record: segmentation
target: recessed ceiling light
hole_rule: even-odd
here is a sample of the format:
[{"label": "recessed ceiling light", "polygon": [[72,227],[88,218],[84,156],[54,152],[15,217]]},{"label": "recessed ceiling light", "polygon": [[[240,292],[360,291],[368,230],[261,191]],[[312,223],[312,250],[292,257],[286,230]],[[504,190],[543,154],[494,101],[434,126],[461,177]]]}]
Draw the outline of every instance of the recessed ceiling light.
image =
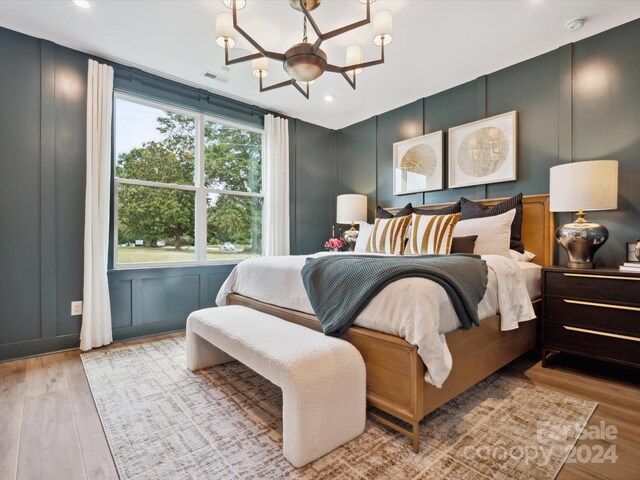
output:
[{"label": "recessed ceiling light", "polygon": [[73,3],[77,6],[81,8],[86,9],[90,8],[91,6],[88,0],[72,0]]},{"label": "recessed ceiling light", "polygon": [[570,31],[573,31],[581,29],[584,25],[586,20],[585,18],[578,18],[569,21],[565,24],[565,28]]},{"label": "recessed ceiling light", "polygon": [[335,95],[329,94],[328,94],[324,96],[324,97],[325,102],[331,102],[335,100]]}]

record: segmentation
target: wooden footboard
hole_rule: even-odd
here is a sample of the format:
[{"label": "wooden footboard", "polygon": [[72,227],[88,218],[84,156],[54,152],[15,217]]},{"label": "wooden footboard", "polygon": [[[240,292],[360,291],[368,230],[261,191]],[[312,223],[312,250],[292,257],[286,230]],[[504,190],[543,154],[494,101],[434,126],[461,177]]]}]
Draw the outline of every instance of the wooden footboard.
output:
[{"label": "wooden footboard", "polygon": [[[410,429],[402,427],[375,413],[370,414],[386,425],[410,437],[416,453],[419,448],[418,423],[429,413],[534,347],[536,343],[536,321],[523,323],[519,329],[507,332],[500,331],[500,315],[483,320],[481,328],[461,329],[446,334],[447,343],[454,359],[454,367],[441,390],[423,381],[426,369],[415,347],[399,337],[360,327],[351,327],[343,337],[359,350],[365,362],[367,373],[367,401],[373,406],[411,425]],[[319,331],[321,327],[315,316],[268,304],[232,293],[228,298],[228,304],[246,306]]]}]

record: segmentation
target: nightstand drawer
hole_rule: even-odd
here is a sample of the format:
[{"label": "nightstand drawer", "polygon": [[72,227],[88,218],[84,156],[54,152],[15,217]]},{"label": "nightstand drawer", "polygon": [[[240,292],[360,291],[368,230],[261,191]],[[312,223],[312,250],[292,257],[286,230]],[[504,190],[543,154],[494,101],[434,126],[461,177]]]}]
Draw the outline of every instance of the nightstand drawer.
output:
[{"label": "nightstand drawer", "polygon": [[595,356],[632,364],[640,364],[640,337],[634,336],[622,336],[613,333],[559,324],[554,322],[547,322],[545,326],[545,346],[551,349],[556,348],[563,350]]},{"label": "nightstand drawer", "polygon": [[640,336],[640,306],[615,305],[608,302],[604,302],[545,296],[545,312],[547,320],[562,323],[566,323],[587,328],[603,329],[628,334]]},{"label": "nightstand drawer", "polygon": [[640,305],[640,276],[597,275],[597,270],[592,273],[572,272],[545,272],[545,294],[555,296],[580,298],[590,301],[618,302],[627,303],[631,302]]}]

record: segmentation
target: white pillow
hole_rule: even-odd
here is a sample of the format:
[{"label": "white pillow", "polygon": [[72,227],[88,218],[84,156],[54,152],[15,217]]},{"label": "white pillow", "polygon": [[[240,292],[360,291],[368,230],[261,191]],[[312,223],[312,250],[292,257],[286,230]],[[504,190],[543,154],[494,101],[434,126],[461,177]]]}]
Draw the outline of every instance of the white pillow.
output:
[{"label": "white pillow", "polygon": [[354,252],[362,253],[366,252],[366,246],[368,242],[374,225],[373,224],[369,224],[365,222],[359,222],[359,232],[354,249]]},{"label": "white pillow", "polygon": [[523,254],[515,250],[510,250],[509,255],[511,259],[517,262],[530,262],[537,256],[531,252],[525,250]]},{"label": "white pillow", "polygon": [[513,209],[503,214],[487,217],[464,220],[458,222],[455,227],[454,232],[454,236],[459,237],[465,236],[478,235],[475,245],[474,253],[479,255],[488,254],[498,255],[509,257],[511,230],[511,226],[517,210]]}]

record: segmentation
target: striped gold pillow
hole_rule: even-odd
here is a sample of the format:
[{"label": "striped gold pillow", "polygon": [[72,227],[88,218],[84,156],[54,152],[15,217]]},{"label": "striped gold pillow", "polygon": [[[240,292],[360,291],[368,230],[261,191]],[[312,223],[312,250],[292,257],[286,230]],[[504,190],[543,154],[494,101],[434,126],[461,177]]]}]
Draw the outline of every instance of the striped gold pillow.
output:
[{"label": "striped gold pillow", "polygon": [[412,216],[412,230],[406,248],[405,255],[412,255],[443,254],[449,254],[451,247],[454,228],[461,215],[460,213],[444,215],[422,215],[413,213]]},{"label": "striped gold pillow", "polygon": [[399,255],[403,254],[406,230],[412,217],[408,214],[407,216],[390,218],[387,219],[377,218],[372,231],[366,248],[366,252],[371,253],[381,253]]}]

